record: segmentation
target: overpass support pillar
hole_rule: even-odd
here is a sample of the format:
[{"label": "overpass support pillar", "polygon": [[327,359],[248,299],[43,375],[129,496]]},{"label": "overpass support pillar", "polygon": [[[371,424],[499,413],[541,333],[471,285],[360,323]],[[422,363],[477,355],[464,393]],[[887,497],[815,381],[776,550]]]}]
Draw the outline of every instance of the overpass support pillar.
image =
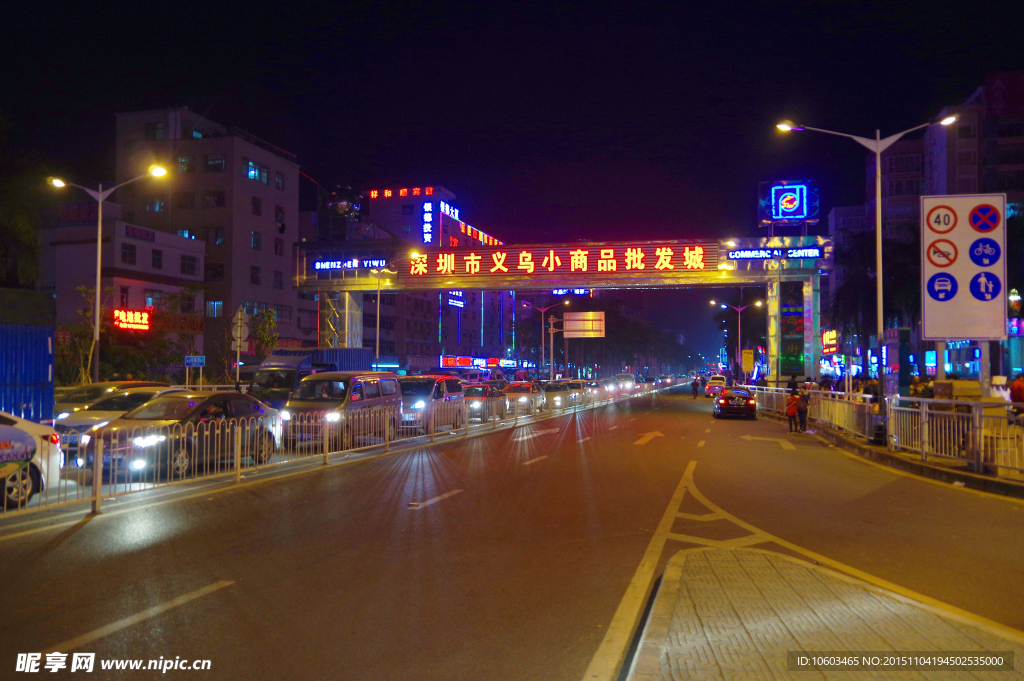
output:
[{"label": "overpass support pillar", "polygon": [[804,298],[804,376],[818,378],[820,371],[819,363],[822,353],[820,318],[820,275],[816,273],[806,279],[803,286]]},{"label": "overpass support pillar", "polygon": [[785,382],[779,377],[781,336],[780,313],[780,281],[776,279],[769,282],[766,288],[767,298],[767,325],[768,361],[770,372],[769,383],[779,386],[784,386]]},{"label": "overpass support pillar", "polygon": [[319,348],[363,348],[362,328],[363,310],[363,293],[359,291],[321,291],[319,298]]}]

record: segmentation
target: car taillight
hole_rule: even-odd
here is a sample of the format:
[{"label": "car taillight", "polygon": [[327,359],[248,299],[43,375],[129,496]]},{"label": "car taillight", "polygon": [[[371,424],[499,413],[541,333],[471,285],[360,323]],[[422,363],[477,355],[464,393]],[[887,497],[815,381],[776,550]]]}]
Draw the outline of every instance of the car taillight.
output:
[{"label": "car taillight", "polygon": [[727,399],[722,398],[722,399],[719,400],[719,404],[727,404]]},{"label": "car taillight", "polygon": [[749,405],[756,405],[756,400],[752,399],[751,399],[747,401]]},{"label": "car taillight", "polygon": [[60,442],[60,437],[57,433],[53,433],[49,435],[49,441],[55,445],[59,446]]}]

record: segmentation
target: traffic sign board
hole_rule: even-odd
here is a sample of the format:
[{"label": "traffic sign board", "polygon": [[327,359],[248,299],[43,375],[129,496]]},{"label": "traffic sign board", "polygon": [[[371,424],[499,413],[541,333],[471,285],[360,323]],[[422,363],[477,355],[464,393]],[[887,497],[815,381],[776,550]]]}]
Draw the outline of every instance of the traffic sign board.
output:
[{"label": "traffic sign board", "polygon": [[249,317],[241,307],[240,307],[232,317],[232,323],[237,325],[240,320],[244,324],[248,324],[250,320]]},{"label": "traffic sign board", "polygon": [[236,340],[231,342],[231,350],[236,351],[247,350],[248,345],[243,339],[242,341]]},{"label": "traffic sign board", "polygon": [[926,223],[929,229],[934,232],[940,234],[945,234],[950,232],[957,226],[958,218],[957,214],[951,207],[944,205],[939,205],[932,208],[927,214]]},{"label": "traffic sign board", "polygon": [[958,283],[954,276],[944,273],[932,275],[927,284],[927,290],[932,299],[939,301],[947,301],[951,300],[956,296],[958,289]]},{"label": "traffic sign board", "polygon": [[[922,339],[927,340],[1000,340],[1006,338],[1006,305],[1003,299],[1006,277],[1005,238],[1005,194],[965,195],[927,196],[921,198],[922,233],[931,236],[922,240],[921,266],[922,304]],[[963,215],[967,225],[958,226],[958,215]],[[961,285],[966,288],[962,295],[957,294]],[[957,257],[965,252],[968,257]]]},{"label": "traffic sign board", "polygon": [[240,325],[236,323],[231,328],[231,335],[233,339],[243,341],[249,337],[249,326],[244,324]]},{"label": "traffic sign board", "polygon": [[947,239],[939,239],[929,245],[926,254],[928,259],[931,264],[941,268],[949,267],[956,262],[958,255],[958,250],[955,244],[951,241]]},{"label": "traffic sign board", "polygon": [[972,243],[969,251],[969,255],[973,263],[981,267],[988,267],[993,265],[999,260],[1001,253],[1001,249],[998,243],[990,238],[984,237],[978,239]]},{"label": "traffic sign board", "polygon": [[205,356],[185,356],[185,360],[184,367],[205,367]]},{"label": "traffic sign board", "polygon": [[987,233],[999,227],[1001,219],[1000,211],[993,206],[986,204],[981,204],[972,209],[969,215],[969,222],[974,229],[980,232]]}]

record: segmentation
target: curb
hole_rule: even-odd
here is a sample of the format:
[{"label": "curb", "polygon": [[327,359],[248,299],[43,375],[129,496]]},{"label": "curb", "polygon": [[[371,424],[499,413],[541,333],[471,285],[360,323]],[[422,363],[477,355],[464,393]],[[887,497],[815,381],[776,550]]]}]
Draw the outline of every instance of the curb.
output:
[{"label": "curb", "polygon": [[[882,448],[869,445],[850,439],[820,422],[815,434],[843,450],[854,455],[897,470],[948,484],[960,483],[968,489],[1020,499],[1024,499],[1024,484],[1012,481],[949,468],[910,459]],[[758,415],[782,421],[778,415],[759,411]]]}]

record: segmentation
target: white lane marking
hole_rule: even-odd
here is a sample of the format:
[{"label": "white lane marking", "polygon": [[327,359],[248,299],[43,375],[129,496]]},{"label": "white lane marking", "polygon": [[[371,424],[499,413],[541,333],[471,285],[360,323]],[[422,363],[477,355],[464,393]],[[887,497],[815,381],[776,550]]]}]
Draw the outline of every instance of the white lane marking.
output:
[{"label": "white lane marking", "polygon": [[697,445],[699,447],[703,447],[705,443],[705,440],[700,440]]},{"label": "white lane marking", "polygon": [[662,433],[655,431],[642,434],[642,436],[632,444],[636,445],[642,445],[646,444],[656,437],[665,437]]},{"label": "white lane marking", "polygon": [[607,429],[609,430],[613,430],[619,427],[619,426],[615,425],[617,426],[612,426]]},{"label": "white lane marking", "polygon": [[538,430],[533,432],[518,436],[513,438],[513,441],[520,441],[529,439],[543,435],[558,432],[558,427],[553,429]]},{"label": "white lane marking", "polygon": [[45,653],[70,651],[120,630],[151,618],[213,592],[234,584],[234,581],[223,580],[158,605],[157,605],[125,618],[119,620],[78,637],[68,640],[50,648]]},{"label": "white lane marking", "polygon": [[461,489],[453,490],[439,496],[423,502],[410,502],[410,508],[414,510],[425,507],[462,492],[462,488]]},{"label": "white lane marking", "polygon": [[525,461],[523,465],[530,465],[537,462],[542,460],[548,458],[546,455],[542,455],[544,456],[541,456],[526,462]]},{"label": "white lane marking", "polygon": [[740,436],[740,438],[749,441],[757,440],[760,441],[769,441],[778,442],[783,449],[791,450],[795,450],[795,446],[792,443],[785,439],[779,438],[773,438],[746,435]]},{"label": "white lane marking", "polygon": [[590,439],[592,439],[588,436],[579,439],[578,442],[581,443]]},{"label": "white lane marking", "polygon": [[636,420],[636,417],[634,417],[627,420],[631,422]]},{"label": "white lane marking", "polygon": [[617,678],[617,672],[631,641],[657,567],[677,513],[687,491],[687,483],[691,480],[696,461],[690,461],[676,490],[615,613],[604,638],[589,665],[583,679],[605,681]]}]

